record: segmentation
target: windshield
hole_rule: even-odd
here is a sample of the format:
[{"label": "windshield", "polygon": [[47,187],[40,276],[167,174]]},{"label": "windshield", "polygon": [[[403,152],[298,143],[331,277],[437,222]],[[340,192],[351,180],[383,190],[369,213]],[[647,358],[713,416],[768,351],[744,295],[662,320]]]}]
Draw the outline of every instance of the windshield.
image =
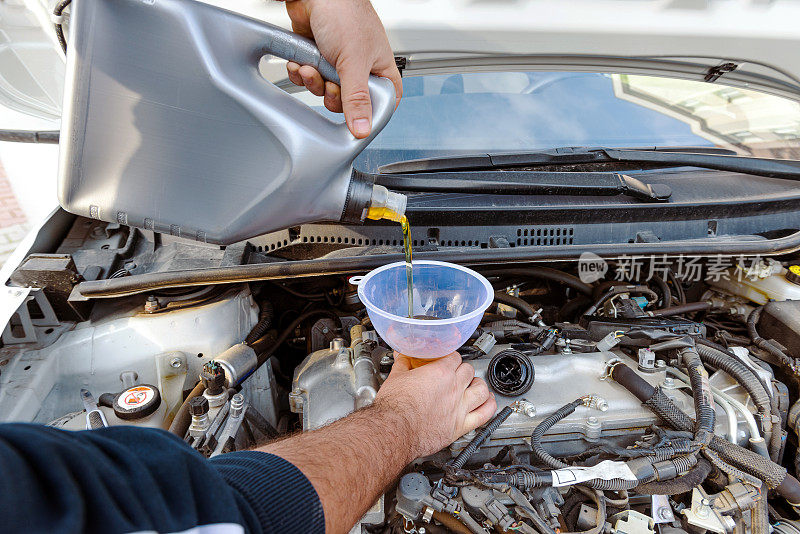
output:
[{"label": "windshield", "polygon": [[374,173],[380,165],[404,160],[478,152],[526,151],[568,146],[644,147],[649,146],[716,146],[734,150],[741,155],[800,160],[800,104],[784,98],[719,84],[640,75],[561,72],[477,72],[407,77],[403,79],[404,93],[403,98],[391,121],[355,162],[358,169]]}]

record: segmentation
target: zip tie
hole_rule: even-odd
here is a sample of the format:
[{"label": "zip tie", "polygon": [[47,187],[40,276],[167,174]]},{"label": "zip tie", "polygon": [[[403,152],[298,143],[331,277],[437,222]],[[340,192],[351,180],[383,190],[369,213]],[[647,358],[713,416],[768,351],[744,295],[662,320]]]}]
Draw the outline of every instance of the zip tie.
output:
[{"label": "zip tie", "polygon": [[60,15],[56,15],[55,13],[51,13],[50,16],[51,22],[56,25],[62,25],[65,19],[65,15],[63,13]]}]

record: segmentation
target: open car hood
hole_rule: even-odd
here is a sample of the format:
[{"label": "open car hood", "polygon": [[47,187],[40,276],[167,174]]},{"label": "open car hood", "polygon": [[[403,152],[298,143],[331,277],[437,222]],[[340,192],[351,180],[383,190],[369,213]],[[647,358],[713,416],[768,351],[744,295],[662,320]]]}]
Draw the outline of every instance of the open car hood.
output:
[{"label": "open car hood", "polygon": [[[405,74],[504,69],[603,71],[658,75],[713,82],[759,90],[800,101],[800,25],[800,3],[787,0],[758,1],[730,0],[574,0],[567,2],[556,0],[501,2],[482,0],[430,0],[422,2],[375,2],[375,7],[387,27],[394,51],[405,60]],[[61,90],[57,81],[64,70],[63,57],[56,42],[45,0],[8,0],[0,4],[0,104],[44,119],[57,120]],[[222,0],[209,3],[288,27],[288,21],[281,3],[258,0]]]}]

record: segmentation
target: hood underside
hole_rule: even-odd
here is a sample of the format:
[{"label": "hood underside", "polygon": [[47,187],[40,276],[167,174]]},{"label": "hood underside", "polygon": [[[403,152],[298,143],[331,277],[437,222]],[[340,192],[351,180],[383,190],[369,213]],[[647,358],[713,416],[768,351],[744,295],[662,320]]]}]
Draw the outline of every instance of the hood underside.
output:
[{"label": "hood underside", "polygon": [[[721,83],[758,90],[800,101],[800,26],[800,3],[787,1],[674,0],[670,1],[539,1],[431,0],[423,2],[375,2],[375,6],[387,29],[395,54],[405,59],[405,75],[484,70],[564,70],[645,74]],[[64,71],[63,56],[58,48],[46,4],[37,0],[10,0],[0,5],[0,64],[16,67],[0,69],[0,103],[43,119],[54,119],[61,94],[55,78]],[[282,3],[246,0],[208,2],[252,17],[289,26]]]}]

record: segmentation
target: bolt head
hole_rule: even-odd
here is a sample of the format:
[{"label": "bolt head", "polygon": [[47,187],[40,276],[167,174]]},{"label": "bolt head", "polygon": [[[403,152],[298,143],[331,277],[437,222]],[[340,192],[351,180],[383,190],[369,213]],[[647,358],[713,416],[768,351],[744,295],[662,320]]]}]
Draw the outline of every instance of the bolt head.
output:
[{"label": "bolt head", "polygon": [[181,358],[175,357],[170,362],[171,367],[175,368],[179,368],[182,366],[182,362]]},{"label": "bolt head", "polygon": [[594,425],[600,424],[598,418],[594,416],[590,416],[587,420],[589,424]]}]

